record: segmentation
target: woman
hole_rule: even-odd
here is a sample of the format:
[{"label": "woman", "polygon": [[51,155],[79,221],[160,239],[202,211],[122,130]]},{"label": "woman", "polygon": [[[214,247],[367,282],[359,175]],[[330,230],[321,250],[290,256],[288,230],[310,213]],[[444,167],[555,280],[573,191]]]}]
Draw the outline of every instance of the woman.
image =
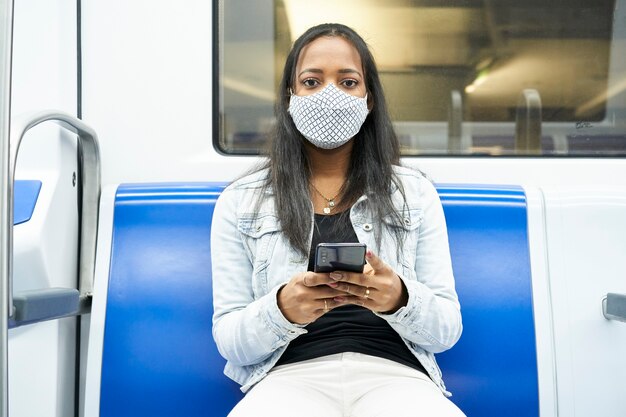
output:
[{"label": "woman", "polygon": [[[434,187],[418,172],[399,166],[399,146],[389,117],[375,63],[363,39],[350,28],[337,24],[324,24],[309,29],[295,43],[286,61],[276,111],[277,125],[267,166],[231,184],[222,194],[215,208],[212,229],[214,308],[213,333],[220,352],[227,360],[225,374],[241,384],[246,396],[231,413],[231,417],[252,416],[460,416],[464,415],[449,399],[433,354],[453,347],[462,331],[459,302],[455,291],[443,211]],[[318,242],[358,242],[368,245],[364,273],[313,273],[313,252]]]}]

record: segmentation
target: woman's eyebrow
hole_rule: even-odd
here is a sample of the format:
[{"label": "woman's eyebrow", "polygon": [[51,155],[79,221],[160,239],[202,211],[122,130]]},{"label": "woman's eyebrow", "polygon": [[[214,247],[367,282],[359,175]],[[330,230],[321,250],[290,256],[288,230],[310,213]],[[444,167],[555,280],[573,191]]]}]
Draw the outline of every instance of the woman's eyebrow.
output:
[{"label": "woman's eyebrow", "polygon": [[305,69],[298,74],[298,76],[300,76],[305,73],[309,72],[316,73],[322,73],[324,72],[320,69],[314,68],[309,68]]},{"label": "woman's eyebrow", "polygon": [[[323,70],[316,68],[308,68],[303,70],[297,75],[300,76],[305,73],[309,72],[314,73],[323,73]],[[338,73],[344,74],[349,73],[355,73],[362,77],[361,73],[355,69],[347,68],[343,69],[338,70]]]},{"label": "woman's eyebrow", "polygon": [[347,68],[345,69],[340,69],[338,72],[343,74],[348,73],[355,73],[362,77],[361,73],[358,71],[354,69]]}]

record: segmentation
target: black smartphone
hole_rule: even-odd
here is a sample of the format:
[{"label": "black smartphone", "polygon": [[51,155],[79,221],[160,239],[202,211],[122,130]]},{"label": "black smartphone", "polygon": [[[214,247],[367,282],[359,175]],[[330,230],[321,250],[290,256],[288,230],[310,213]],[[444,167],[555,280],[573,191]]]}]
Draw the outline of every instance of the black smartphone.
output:
[{"label": "black smartphone", "polygon": [[359,272],[363,272],[365,261],[366,245],[362,243],[319,243],[316,248],[314,272],[322,272],[324,273],[336,271]]}]

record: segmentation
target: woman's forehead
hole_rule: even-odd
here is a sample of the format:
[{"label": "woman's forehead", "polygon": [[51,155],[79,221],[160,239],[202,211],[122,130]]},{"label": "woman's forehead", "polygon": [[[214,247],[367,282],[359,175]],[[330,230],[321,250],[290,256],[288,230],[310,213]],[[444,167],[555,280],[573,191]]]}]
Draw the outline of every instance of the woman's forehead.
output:
[{"label": "woman's forehead", "polygon": [[296,67],[298,73],[305,69],[310,68],[322,69],[326,68],[330,69],[334,67],[345,68],[353,68],[362,73],[362,65],[361,58],[357,50],[351,42],[339,36],[323,36],[316,39],[304,46],[300,53]]}]

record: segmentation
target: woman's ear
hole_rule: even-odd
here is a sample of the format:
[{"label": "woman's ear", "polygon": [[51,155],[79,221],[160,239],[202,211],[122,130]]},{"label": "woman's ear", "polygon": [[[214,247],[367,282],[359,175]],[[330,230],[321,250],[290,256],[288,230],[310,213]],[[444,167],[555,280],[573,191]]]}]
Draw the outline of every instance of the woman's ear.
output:
[{"label": "woman's ear", "polygon": [[371,95],[369,94],[367,94],[367,106],[368,112],[371,112],[374,106],[374,101]]}]

